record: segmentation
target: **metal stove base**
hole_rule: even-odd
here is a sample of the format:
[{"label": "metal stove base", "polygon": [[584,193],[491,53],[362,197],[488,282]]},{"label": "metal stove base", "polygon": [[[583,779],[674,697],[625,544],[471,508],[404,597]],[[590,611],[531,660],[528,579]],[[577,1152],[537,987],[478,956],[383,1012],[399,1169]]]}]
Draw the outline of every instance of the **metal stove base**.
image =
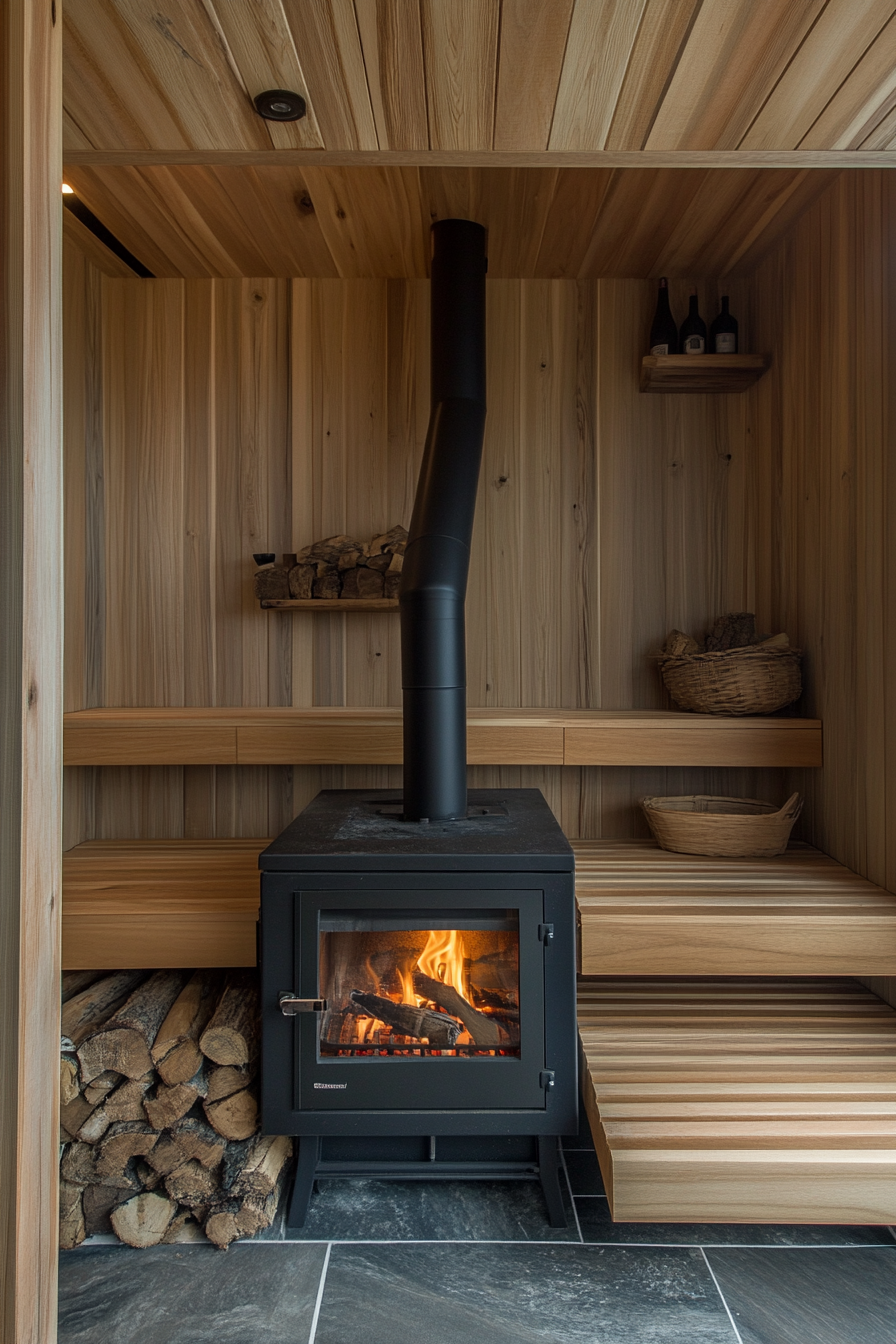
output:
[{"label": "metal stove base", "polygon": [[[420,1139],[398,1139],[388,1141],[395,1151],[377,1156],[367,1156],[362,1142],[355,1141],[350,1149],[335,1149],[341,1156],[334,1156],[334,1140],[320,1136],[304,1136],[297,1140],[298,1154],[286,1222],[287,1229],[296,1230],[304,1227],[315,1182],[322,1179],[357,1178],[384,1180],[539,1180],[542,1186],[551,1227],[561,1229],[568,1225],[560,1182],[560,1139],[552,1134],[515,1138],[512,1147],[530,1146],[530,1156],[502,1159],[479,1138],[451,1139],[449,1149],[455,1156],[444,1160],[438,1156],[439,1139],[429,1136],[429,1157],[424,1161],[413,1155],[419,1147]],[[409,1156],[402,1156],[402,1147]]]}]

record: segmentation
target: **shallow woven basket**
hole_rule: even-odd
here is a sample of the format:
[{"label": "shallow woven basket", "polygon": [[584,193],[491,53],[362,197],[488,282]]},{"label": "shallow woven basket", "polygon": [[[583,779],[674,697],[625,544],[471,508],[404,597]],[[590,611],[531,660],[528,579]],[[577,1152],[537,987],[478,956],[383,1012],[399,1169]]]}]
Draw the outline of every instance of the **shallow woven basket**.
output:
[{"label": "shallow woven basket", "polygon": [[796,649],[778,649],[750,646],[725,651],[663,656],[658,659],[664,682],[674,702],[683,709],[703,713],[734,716],[771,713],[792,703],[801,695],[800,651]]},{"label": "shallow woven basket", "polygon": [[771,857],[785,852],[792,828],[802,809],[802,799],[795,792],[780,809],[761,800],[705,795],[642,798],[641,805],[656,840],[662,848],[677,852],[729,857]]}]

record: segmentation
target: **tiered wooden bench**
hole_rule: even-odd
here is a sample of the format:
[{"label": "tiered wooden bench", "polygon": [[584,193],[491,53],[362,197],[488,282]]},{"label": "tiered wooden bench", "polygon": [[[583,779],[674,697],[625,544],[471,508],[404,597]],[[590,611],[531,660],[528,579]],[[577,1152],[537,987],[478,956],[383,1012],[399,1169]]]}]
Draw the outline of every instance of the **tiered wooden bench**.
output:
[{"label": "tiered wooden bench", "polygon": [[612,1214],[619,1221],[849,1223],[896,1223],[896,1012],[857,982],[846,980],[752,980],[727,978],[698,980],[614,979],[581,983],[578,1019],[584,1054],[584,1094]]},{"label": "tiered wooden bench", "polygon": [[[399,708],[246,708],[180,709],[122,708],[70,712],[64,719],[64,760],[66,765],[400,764],[402,759],[402,726]],[[468,759],[471,764],[606,766],[813,767],[822,764],[822,736],[820,720],[793,718],[728,718],[660,711],[610,711],[535,709],[469,709],[468,714]]]},{"label": "tiered wooden bench", "polygon": [[581,972],[587,975],[896,975],[896,897],[806,844],[792,844],[784,855],[771,859],[719,859],[666,852],[649,841],[609,842],[576,841],[577,894],[581,923]]}]

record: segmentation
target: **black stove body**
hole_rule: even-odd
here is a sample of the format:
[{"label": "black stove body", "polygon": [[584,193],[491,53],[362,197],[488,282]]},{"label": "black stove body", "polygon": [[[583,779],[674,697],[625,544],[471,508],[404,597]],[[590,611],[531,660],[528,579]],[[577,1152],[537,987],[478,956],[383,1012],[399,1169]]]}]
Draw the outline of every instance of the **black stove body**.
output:
[{"label": "black stove body", "polygon": [[576,1133],[578,1105],[575,1000],[575,906],[572,850],[538,790],[471,790],[467,818],[426,824],[404,821],[402,799],[384,791],[323,791],[262,855],[260,958],[262,997],[262,1123],[264,1132],[300,1136],[300,1159],[289,1224],[301,1225],[314,1179],[327,1175],[542,1177],[552,1223],[565,1222],[556,1179],[558,1135]]}]

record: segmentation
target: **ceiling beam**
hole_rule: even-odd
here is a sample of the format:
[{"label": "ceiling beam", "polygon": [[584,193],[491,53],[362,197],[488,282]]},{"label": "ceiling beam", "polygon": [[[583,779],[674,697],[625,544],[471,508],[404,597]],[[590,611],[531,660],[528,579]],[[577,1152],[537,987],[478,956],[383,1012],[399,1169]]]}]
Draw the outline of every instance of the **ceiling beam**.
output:
[{"label": "ceiling beam", "polygon": [[724,151],[604,151],[582,152],[548,151],[539,152],[471,151],[362,151],[285,149],[281,150],[162,150],[71,151],[63,155],[66,167],[236,166],[339,167],[559,168],[748,168],[896,168],[896,151],[804,150]]}]

